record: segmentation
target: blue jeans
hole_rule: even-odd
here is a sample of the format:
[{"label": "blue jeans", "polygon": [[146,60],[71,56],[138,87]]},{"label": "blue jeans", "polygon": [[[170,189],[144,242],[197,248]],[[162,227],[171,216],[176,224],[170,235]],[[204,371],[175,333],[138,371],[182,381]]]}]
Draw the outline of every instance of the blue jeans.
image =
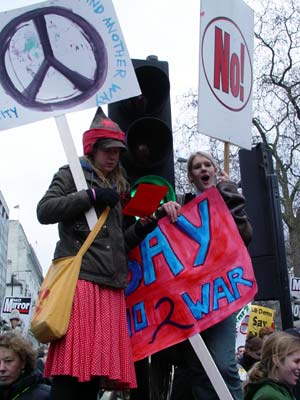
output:
[{"label": "blue jeans", "polygon": [[[175,365],[178,365],[175,369],[171,400],[220,400],[211,384],[209,379],[202,365],[188,340],[170,348],[176,358]],[[236,365],[235,350],[235,341],[236,315],[232,314],[231,316],[201,333],[201,335],[223,378],[232,396],[236,400],[243,400],[243,395],[241,385]]]}]

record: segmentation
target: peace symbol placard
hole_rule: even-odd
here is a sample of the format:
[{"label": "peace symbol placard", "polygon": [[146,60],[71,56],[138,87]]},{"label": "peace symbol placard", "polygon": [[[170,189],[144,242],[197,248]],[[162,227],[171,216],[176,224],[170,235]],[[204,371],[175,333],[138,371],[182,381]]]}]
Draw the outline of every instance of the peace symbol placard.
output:
[{"label": "peace symbol placard", "polygon": [[98,2],[83,2],[79,0],[52,0],[0,14],[0,130],[8,129],[16,126],[61,114],[65,111],[77,111],[85,108],[94,107],[138,95],[140,90],[112,4],[109,0]]}]

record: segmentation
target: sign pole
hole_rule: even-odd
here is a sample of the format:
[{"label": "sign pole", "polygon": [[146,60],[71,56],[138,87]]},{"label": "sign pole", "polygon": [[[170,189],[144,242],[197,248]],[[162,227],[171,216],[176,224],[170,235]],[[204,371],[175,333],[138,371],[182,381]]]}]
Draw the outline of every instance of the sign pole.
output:
[{"label": "sign pole", "polygon": [[211,383],[220,399],[225,400],[234,400],[220,373],[210,353],[207,348],[207,347],[200,334],[196,334],[188,338],[195,352],[203,366],[211,382]]},{"label": "sign pole", "polygon": [[[76,187],[78,191],[85,189],[88,189],[87,185],[82,169],[76,150],[74,143],[67,120],[65,114],[61,115],[55,117],[56,124],[60,135],[60,137],[63,145],[67,160],[69,164],[71,171]],[[94,208],[92,208],[85,213],[88,224],[90,229],[94,226],[97,221],[97,216]]]},{"label": "sign pole", "polygon": [[229,174],[229,161],[230,143],[228,142],[224,142],[224,169],[227,174]]}]

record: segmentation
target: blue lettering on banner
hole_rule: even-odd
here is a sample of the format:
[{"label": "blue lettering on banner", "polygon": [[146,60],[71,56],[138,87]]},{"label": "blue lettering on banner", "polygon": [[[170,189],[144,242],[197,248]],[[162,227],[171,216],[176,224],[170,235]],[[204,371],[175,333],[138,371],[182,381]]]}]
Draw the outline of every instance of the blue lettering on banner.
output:
[{"label": "blue lettering on banner", "polygon": [[208,251],[210,240],[210,221],[208,204],[208,200],[203,200],[198,204],[198,208],[202,224],[200,227],[196,227],[182,215],[179,216],[175,224],[181,230],[200,244],[200,248],[194,263],[194,267],[204,264],[206,256]]},{"label": "blue lettering on banner", "polygon": [[133,333],[132,332],[131,321],[130,310],[128,309],[126,309],[127,325],[130,338],[131,337]]},{"label": "blue lettering on banner", "polygon": [[103,21],[107,29],[108,33],[111,37],[112,43],[113,41],[113,46],[116,51],[115,56],[118,57],[123,57],[125,54],[125,46],[118,32],[118,25],[116,25],[116,21],[111,18],[112,17],[108,17],[103,19]]},{"label": "blue lettering on banner", "polygon": [[135,291],[139,286],[141,282],[142,278],[142,271],[141,267],[137,261],[133,260],[129,260],[128,263],[128,269],[131,275],[131,279],[124,291],[126,297]]},{"label": "blue lettering on banner", "polygon": [[[243,275],[243,268],[239,266],[230,270],[227,274],[229,285],[222,276],[217,278],[212,282],[206,282],[199,285],[200,292],[199,299],[193,300],[190,294],[186,292],[181,294],[181,297],[188,310],[197,321],[201,320],[204,316],[219,310],[220,306],[219,301],[224,298],[229,304],[237,300],[241,297],[238,287],[240,285],[251,287],[253,286],[253,282],[244,278]],[[132,336],[132,327],[136,333],[137,332],[148,327],[147,315],[144,302],[142,301],[131,307],[132,317],[128,308],[127,311],[127,319],[130,336]],[[170,299],[167,300],[175,305],[170,309],[166,321],[170,323],[172,317],[176,312],[176,304]],[[139,271],[138,274],[140,280],[141,278],[140,267],[137,262],[134,267],[134,272]],[[179,329],[186,329],[186,327],[178,322],[176,326]],[[162,297],[157,304],[163,301]],[[153,312],[158,308],[155,305],[155,310],[153,308]],[[139,286],[138,285],[135,280],[135,286]],[[212,305],[210,300],[212,297]]]},{"label": "blue lettering on banner", "polygon": [[15,107],[7,109],[0,110],[0,120],[3,119],[8,119],[19,118],[17,111],[16,105]]},{"label": "blue lettering on banner", "polygon": [[97,0],[86,0],[86,1],[90,7],[91,6],[96,14],[100,14],[104,12],[104,7],[101,1]]},{"label": "blue lettering on banner", "polygon": [[[103,21],[104,22],[106,27],[108,28],[108,33],[112,35],[116,35],[117,29],[113,29],[116,22],[112,20],[112,18],[110,17],[108,18],[104,18]],[[118,37],[112,40],[116,41],[120,38]]]},{"label": "blue lettering on banner", "polygon": [[[112,41],[112,47],[114,50],[114,55],[117,59],[117,67],[114,75],[113,76],[114,78],[118,78],[125,79],[127,72],[125,68],[121,68],[120,62],[122,57],[126,57],[126,49],[119,30],[118,22],[111,17],[103,17],[102,20]],[[86,0],[86,2],[89,6],[93,8],[94,13],[99,14],[103,14],[105,10],[104,6],[102,1],[96,0]],[[108,96],[106,96],[104,101],[100,101],[97,105],[106,104],[109,100]],[[121,61],[123,61],[123,67],[127,67],[125,58]]]},{"label": "blue lettering on banner", "polygon": [[213,300],[213,309],[214,311],[219,309],[219,300],[226,298],[228,303],[232,303],[235,299],[233,295],[231,293],[222,276],[213,281],[213,291],[214,295]]},{"label": "blue lettering on banner", "polygon": [[[150,233],[140,245],[142,258],[142,262],[144,267],[144,281],[145,285],[149,285],[156,280],[156,277],[154,269],[153,257],[159,254],[163,254],[168,266],[172,272],[174,276],[178,275],[184,268],[183,264],[182,264],[173,251],[168,241],[158,226],[157,228]],[[151,242],[155,242],[155,244],[151,246]]]},{"label": "blue lettering on banner", "polygon": [[[193,301],[188,293],[184,293],[181,295],[185,303],[192,314],[196,320],[200,320],[202,318],[202,314],[207,314],[211,311],[216,311],[220,309],[219,303],[220,299],[226,299],[229,304],[239,299],[240,297],[240,293],[238,289],[237,284],[252,287],[254,282],[243,278],[243,267],[236,267],[228,272],[229,281],[230,285],[226,283],[223,277],[219,277],[211,283],[206,283],[200,286],[200,300]],[[213,303],[212,310],[210,304],[211,292],[212,290]],[[230,288],[232,291],[231,293]]]},{"label": "blue lettering on banner", "polygon": [[187,293],[183,293],[181,296],[196,320],[200,320],[202,318],[202,314],[208,314],[210,310],[210,283],[205,283],[205,284],[201,286],[201,301],[197,300],[195,304]]},{"label": "blue lettering on banner", "polygon": [[231,285],[234,295],[235,299],[239,299],[240,298],[240,294],[238,290],[237,284],[244,285],[249,287],[253,287],[253,282],[243,278],[243,269],[240,265],[239,267],[236,267],[230,271],[229,271],[227,275]]},{"label": "blue lettering on banner", "polygon": [[[144,282],[146,286],[156,281],[155,267],[153,261],[154,257],[160,255],[164,256],[167,265],[175,277],[184,270],[184,266],[178,258],[159,226],[146,236],[140,245],[141,254],[144,271]],[[191,222],[181,215],[175,224],[178,228],[198,243],[199,243],[200,247],[194,263],[194,266],[202,265],[205,261],[209,246],[210,240],[210,220],[207,200],[202,200],[198,206],[202,225],[199,227],[194,226]],[[141,267],[135,260],[128,263],[131,274],[131,280],[127,288],[126,294],[127,296],[133,292],[139,285],[141,281]]]},{"label": "blue lettering on banner", "polygon": [[133,318],[135,330],[136,332],[141,330],[145,328],[147,328],[148,324],[146,316],[145,307],[144,302],[142,302],[135,304],[132,308]]},{"label": "blue lettering on banner", "polygon": [[97,108],[98,106],[112,102],[114,94],[122,89],[121,88],[119,85],[113,84],[112,84],[108,91],[104,91],[100,94],[97,93],[96,96],[96,104]]}]

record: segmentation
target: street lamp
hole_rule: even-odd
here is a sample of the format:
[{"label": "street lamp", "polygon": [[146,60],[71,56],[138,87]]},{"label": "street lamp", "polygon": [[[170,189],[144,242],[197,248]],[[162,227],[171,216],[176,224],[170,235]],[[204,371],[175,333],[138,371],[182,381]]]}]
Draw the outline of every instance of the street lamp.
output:
[{"label": "street lamp", "polygon": [[14,277],[16,277],[16,274],[12,274],[11,277],[11,296],[13,296],[13,292],[14,282]]},{"label": "street lamp", "polygon": [[22,283],[21,283],[17,280],[15,280],[15,276],[16,278],[17,276],[16,272],[17,273],[26,272],[31,272],[33,271],[28,269],[26,270],[21,270],[15,271],[16,273],[13,273],[11,275],[10,286],[11,284],[11,296],[13,296],[14,285],[15,286],[23,286]]}]

